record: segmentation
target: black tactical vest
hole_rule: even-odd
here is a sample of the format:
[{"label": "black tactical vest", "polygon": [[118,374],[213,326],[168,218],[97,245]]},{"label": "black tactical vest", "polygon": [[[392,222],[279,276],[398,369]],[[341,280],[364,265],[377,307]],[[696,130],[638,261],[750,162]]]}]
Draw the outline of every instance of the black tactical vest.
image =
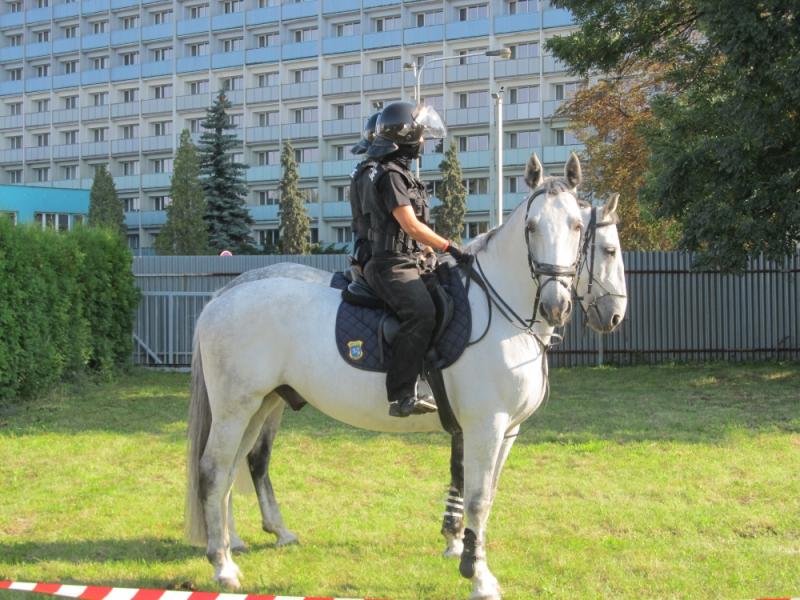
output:
[{"label": "black tactical vest", "polygon": [[365,188],[373,186],[366,175],[370,169],[378,163],[373,159],[366,159],[358,164],[353,170],[350,175],[351,181],[349,192],[349,200],[351,205],[352,223],[352,229],[356,235],[356,240],[367,240],[369,236],[369,232],[370,222],[368,213],[365,209],[363,200]]},{"label": "black tactical vest", "polygon": [[361,181],[368,182],[362,189],[362,199],[364,211],[369,217],[369,236],[374,254],[387,253],[410,254],[420,250],[419,245],[402,230],[378,191],[378,185],[382,178],[392,171],[401,175],[406,188],[405,192],[418,220],[426,224],[429,220],[429,208],[424,183],[415,177],[409,169],[392,160],[382,163],[376,163],[368,172],[368,177],[362,177]]}]

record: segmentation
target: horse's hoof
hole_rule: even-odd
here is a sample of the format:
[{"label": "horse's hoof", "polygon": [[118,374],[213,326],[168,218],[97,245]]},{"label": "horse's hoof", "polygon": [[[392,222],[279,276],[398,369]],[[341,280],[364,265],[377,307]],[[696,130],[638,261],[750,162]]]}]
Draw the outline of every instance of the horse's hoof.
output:
[{"label": "horse's hoof", "polygon": [[231,549],[232,553],[237,554],[242,554],[249,553],[249,548],[245,545],[247,544],[242,543],[242,544],[235,546],[234,545]]},{"label": "horse's hoof", "polygon": [[234,576],[223,576],[216,578],[220,586],[227,591],[232,592],[237,591],[241,589],[241,585],[238,578]]},{"label": "horse's hoof", "polygon": [[276,547],[281,547],[295,545],[299,544],[299,540],[297,536],[290,533],[290,534],[279,536],[276,542]]},{"label": "horse's hoof", "polygon": [[443,557],[448,558],[461,558],[463,551],[463,543],[454,543],[448,546],[443,553]]}]

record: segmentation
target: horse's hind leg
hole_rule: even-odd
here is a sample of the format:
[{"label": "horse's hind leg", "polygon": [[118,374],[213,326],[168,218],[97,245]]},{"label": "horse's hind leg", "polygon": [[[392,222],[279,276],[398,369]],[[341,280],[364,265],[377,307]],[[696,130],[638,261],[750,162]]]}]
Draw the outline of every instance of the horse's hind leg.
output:
[{"label": "horse's hind leg", "polygon": [[445,557],[460,557],[463,550],[464,518],[464,475],[463,462],[464,458],[463,441],[463,433],[451,434],[451,454],[450,461],[451,481],[444,513],[441,532],[446,541]]},{"label": "horse's hind leg", "polygon": [[281,400],[273,411],[268,415],[254,446],[247,456],[248,465],[260,506],[262,517],[262,526],[264,530],[277,536],[276,546],[282,546],[297,543],[298,537],[285,527],[269,476],[269,464],[274,439],[280,425],[285,405]]}]

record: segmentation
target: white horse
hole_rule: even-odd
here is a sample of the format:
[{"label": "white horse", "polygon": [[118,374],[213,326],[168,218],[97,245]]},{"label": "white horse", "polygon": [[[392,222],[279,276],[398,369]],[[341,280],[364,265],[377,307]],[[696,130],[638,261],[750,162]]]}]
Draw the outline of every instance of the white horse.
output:
[{"label": "white horse", "polygon": [[[189,430],[190,441],[187,500],[187,530],[194,541],[207,543],[207,555],[215,570],[215,579],[227,588],[238,589],[240,573],[232,559],[227,510],[235,467],[251,449],[267,417],[282,405],[282,398],[299,396],[326,414],[357,427],[389,432],[442,431],[436,414],[399,419],[388,416],[383,374],[346,368],[335,345],[333,324],[340,299],[338,291],[295,279],[275,278],[250,282],[232,288],[209,303],[198,319],[195,334]],[[468,348],[444,373],[454,412],[464,432],[465,502],[467,523],[460,571],[473,582],[472,598],[500,598],[499,587],[487,564],[485,549],[486,524],[500,471],[514,439],[508,436],[541,404],[546,386],[543,339],[568,319],[571,308],[570,291],[582,238],[582,219],[575,193],[581,178],[579,161],[573,153],[567,162],[564,179],[544,180],[539,169],[535,193],[512,213],[506,224],[485,236],[475,249],[476,261],[512,319],[494,319],[480,342]],[[472,293],[470,304],[476,331],[487,327],[488,310],[485,298]],[[539,336],[531,330],[532,322],[516,315],[532,305],[548,324]]]}]

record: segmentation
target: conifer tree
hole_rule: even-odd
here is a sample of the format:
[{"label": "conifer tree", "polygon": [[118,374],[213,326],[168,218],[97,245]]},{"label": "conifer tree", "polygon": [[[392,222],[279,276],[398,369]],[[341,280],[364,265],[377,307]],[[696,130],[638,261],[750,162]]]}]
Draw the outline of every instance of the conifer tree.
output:
[{"label": "conifer tree", "polygon": [[155,241],[155,250],[162,255],[200,255],[208,253],[208,232],[205,220],[206,204],[199,178],[200,172],[200,165],[197,153],[188,130],[184,129],[181,134],[179,147],[175,158],[170,190],[171,204],[166,208],[167,220]]},{"label": "conifer tree", "polygon": [[244,171],[248,165],[233,161],[233,152],[241,147],[241,142],[237,140],[236,136],[227,132],[236,127],[230,122],[227,112],[231,105],[225,95],[224,91],[220,91],[212,106],[207,111],[206,119],[201,123],[204,130],[199,143],[201,182],[206,201],[205,221],[208,229],[209,245],[213,250],[218,251],[227,249],[236,252],[247,252],[253,249],[250,227],[254,222],[245,205],[247,190],[244,178]]},{"label": "conifer tree", "polygon": [[299,179],[297,167],[291,142],[287,141],[284,146],[281,156],[281,162],[283,174],[280,185],[280,241],[281,249],[284,254],[308,254],[310,249],[309,237],[310,231],[310,222],[306,209],[303,196],[301,194],[298,183]]},{"label": "conifer tree", "polygon": [[119,232],[121,237],[125,236],[127,231],[124,221],[124,215],[123,206],[117,194],[113,179],[105,165],[98,165],[95,170],[95,174],[90,193],[90,201],[88,217],[89,225],[95,227],[105,227]]},{"label": "conifer tree", "polygon": [[437,196],[442,205],[436,207],[432,210],[436,226],[436,230],[441,236],[460,242],[464,226],[464,218],[467,212],[466,203],[466,189],[464,185],[462,173],[455,145],[452,141],[439,167],[442,173],[442,179],[437,192]]}]

